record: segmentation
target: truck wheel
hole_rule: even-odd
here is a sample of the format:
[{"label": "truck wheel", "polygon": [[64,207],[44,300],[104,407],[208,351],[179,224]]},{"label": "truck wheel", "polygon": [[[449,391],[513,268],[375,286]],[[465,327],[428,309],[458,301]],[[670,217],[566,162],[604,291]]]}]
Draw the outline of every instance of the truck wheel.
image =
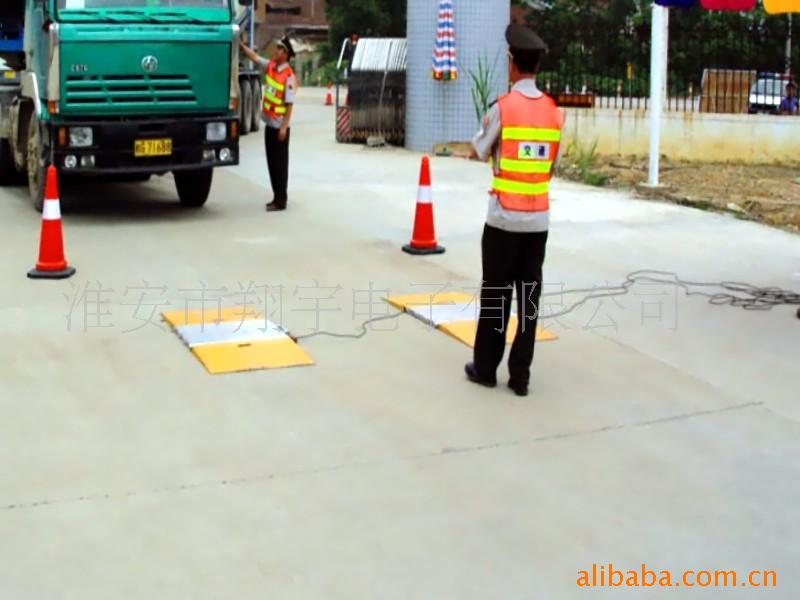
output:
[{"label": "truck wheel", "polygon": [[177,190],[181,204],[186,207],[200,207],[204,205],[207,200],[209,195],[213,177],[213,168],[205,168],[192,170],[176,171],[173,173]]},{"label": "truck wheel", "polygon": [[240,121],[240,127],[241,135],[247,135],[250,131],[251,128],[253,99],[251,86],[249,84],[246,80],[240,80],[240,95],[242,110],[242,115]]},{"label": "truck wheel", "polygon": [[45,187],[45,166],[42,160],[41,135],[39,123],[37,116],[32,114],[28,125],[27,146],[27,177],[30,197],[33,205],[36,210],[40,212],[43,210]]},{"label": "truck wheel", "polygon": [[14,163],[12,152],[8,140],[2,139],[0,142],[0,185],[7,185],[13,183],[17,177],[17,172]]},{"label": "truck wheel", "polygon": [[262,97],[262,90],[260,82],[255,78],[251,83],[253,99],[252,122],[251,127],[251,131],[258,132],[260,128]]},{"label": "truck wheel", "polygon": [[238,92],[239,94],[239,99],[238,106],[236,114],[236,118],[239,122],[240,133],[241,135],[241,124],[243,112],[243,104],[242,89],[240,84]]}]

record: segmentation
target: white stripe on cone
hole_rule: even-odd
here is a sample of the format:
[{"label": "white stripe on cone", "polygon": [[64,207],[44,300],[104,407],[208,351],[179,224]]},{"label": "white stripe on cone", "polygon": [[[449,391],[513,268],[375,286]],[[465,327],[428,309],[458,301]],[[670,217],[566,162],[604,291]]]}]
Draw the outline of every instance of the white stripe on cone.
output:
[{"label": "white stripe on cone", "polygon": [[420,186],[418,190],[417,202],[424,204],[432,204],[432,192],[430,186]]},{"label": "white stripe on cone", "polygon": [[59,200],[48,200],[50,199],[44,201],[42,216],[42,220],[61,220],[60,205]]}]

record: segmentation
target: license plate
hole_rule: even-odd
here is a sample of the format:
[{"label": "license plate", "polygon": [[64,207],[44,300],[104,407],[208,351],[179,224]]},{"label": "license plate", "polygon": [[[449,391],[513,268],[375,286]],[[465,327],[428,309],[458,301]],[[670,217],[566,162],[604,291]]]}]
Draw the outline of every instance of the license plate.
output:
[{"label": "license plate", "polygon": [[17,75],[18,74],[14,71],[4,71],[3,74],[3,78],[6,79],[15,79]]},{"label": "license plate", "polygon": [[150,139],[148,140],[136,140],[134,146],[134,157],[168,156],[172,154],[172,139]]}]

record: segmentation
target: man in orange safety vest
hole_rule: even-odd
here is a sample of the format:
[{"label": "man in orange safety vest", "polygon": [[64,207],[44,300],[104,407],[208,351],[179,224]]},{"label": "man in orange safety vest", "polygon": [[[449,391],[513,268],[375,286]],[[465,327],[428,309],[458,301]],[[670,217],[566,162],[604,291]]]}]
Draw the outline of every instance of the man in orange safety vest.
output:
[{"label": "man in orange safety vest", "polygon": [[276,42],[273,59],[269,60],[260,56],[240,41],[240,49],[250,60],[264,68],[263,82],[262,119],[265,125],[265,145],[268,167],[273,193],[273,200],[265,206],[269,212],[286,210],[288,198],[287,191],[288,181],[290,124],[297,87],[296,78],[289,61],[295,54],[288,36]]},{"label": "man in orange safety vest", "polygon": [[493,177],[487,218],[482,239],[482,261],[483,277],[480,310],[473,361],[464,366],[469,381],[488,387],[496,387],[496,372],[503,358],[512,301],[512,292],[516,290],[518,319],[515,338],[509,356],[509,387],[519,396],[527,396],[534,349],[542,282],[542,272],[549,225],[549,196],[550,182],[558,159],[564,116],[553,100],[538,89],[535,79],[547,47],[537,34],[522,25],[510,25],[505,33],[509,48],[509,78],[512,84],[511,90],[491,106],[473,143],[470,158],[486,161],[492,158]]}]

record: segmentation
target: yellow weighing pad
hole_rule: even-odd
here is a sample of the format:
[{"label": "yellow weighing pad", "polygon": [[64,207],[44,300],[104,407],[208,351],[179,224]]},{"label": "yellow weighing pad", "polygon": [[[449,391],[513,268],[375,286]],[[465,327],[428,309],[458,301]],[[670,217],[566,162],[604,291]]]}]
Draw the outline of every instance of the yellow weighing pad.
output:
[{"label": "yellow weighing pad", "polygon": [[283,340],[238,344],[215,344],[191,348],[192,352],[211,374],[223,374],[255,370],[285,368],[299,366],[312,366],[314,362],[294,340],[288,338]]},{"label": "yellow weighing pad", "polygon": [[[408,313],[470,347],[474,347],[476,333],[479,308],[476,297],[460,292],[444,292],[436,294],[421,294],[387,297],[386,301],[391,305]],[[518,325],[517,317],[512,316],[506,328],[506,337],[508,345],[513,343]],[[556,334],[537,326],[536,340],[540,342],[558,340]]]},{"label": "yellow weighing pad", "polygon": [[[470,347],[474,348],[477,326],[477,321],[459,321],[442,324],[437,327],[440,330]],[[558,338],[555,334],[537,325],[536,342],[556,341]],[[513,317],[509,319],[509,325],[506,329],[506,338],[507,344],[512,344],[516,336],[517,326],[517,318]]]},{"label": "yellow weighing pad", "polygon": [[270,369],[313,365],[314,361],[304,351],[280,326],[265,320],[256,318],[255,310],[238,307],[229,307],[221,310],[191,311],[174,311],[162,313],[164,319],[183,342],[211,374],[222,374],[265,369]]},{"label": "yellow weighing pad", "polygon": [[433,305],[467,304],[474,301],[475,297],[462,292],[442,292],[434,294],[419,294],[395,296],[389,297],[385,299],[389,304],[403,311],[407,311],[409,307],[421,307]]},{"label": "yellow weighing pad", "polygon": [[223,307],[219,310],[213,309],[186,311],[170,311],[162,313],[162,317],[167,324],[173,328],[184,325],[199,324],[203,323],[207,324],[211,324],[223,321],[240,322],[245,318],[256,319],[262,315],[251,308],[233,307]]}]

